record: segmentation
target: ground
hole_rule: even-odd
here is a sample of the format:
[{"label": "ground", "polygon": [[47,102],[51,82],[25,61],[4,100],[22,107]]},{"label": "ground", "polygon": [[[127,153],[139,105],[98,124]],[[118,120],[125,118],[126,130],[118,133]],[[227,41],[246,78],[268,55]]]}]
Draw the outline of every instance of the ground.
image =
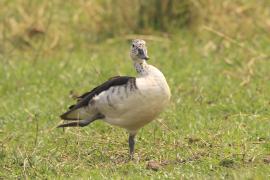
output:
[{"label": "ground", "polygon": [[[83,10],[90,13],[91,3],[86,7],[83,1],[64,3],[55,0],[53,4],[36,1],[18,1],[3,1],[0,7],[0,119],[0,179],[38,178],[43,179],[67,178],[96,179],[143,179],[266,179],[270,179],[270,65],[269,56],[270,52],[269,25],[269,8],[265,8],[269,1],[259,4],[255,1],[233,3],[225,3],[216,10],[217,14],[209,17],[206,21],[213,19],[219,24],[204,25],[179,29],[172,32],[147,32],[145,36],[130,34],[116,36],[109,33],[100,38],[93,38],[89,31],[91,20]],[[135,159],[131,162],[128,158],[128,135],[125,130],[97,121],[84,128],[75,128],[57,129],[56,126],[62,123],[59,117],[69,106],[75,102],[74,97],[92,89],[114,75],[136,75],[129,56],[131,38],[142,38],[147,42],[149,63],[157,67],[164,73],[172,92],[171,102],[165,111],[154,121],[140,130],[136,138]],[[216,2],[208,0],[207,7]],[[209,8],[210,14],[216,8]],[[235,29],[236,33],[229,33]],[[47,10],[51,10],[51,15]]]},{"label": "ground", "polygon": [[141,130],[137,137],[135,161],[128,161],[128,154],[127,133],[122,129],[98,121],[84,128],[60,129],[54,128],[61,122],[59,116],[73,101],[72,96],[87,91],[113,75],[135,75],[128,53],[129,49],[129,41],[125,39],[118,39],[83,48],[75,48],[68,51],[64,49],[52,54],[45,52],[39,56],[37,61],[32,59],[34,52],[4,57],[1,61],[0,115],[1,119],[0,134],[1,141],[0,158],[1,169],[0,176],[4,178],[25,178],[29,177],[52,178],[56,176],[67,177],[119,178],[125,176],[131,179],[143,177],[152,178],[170,178],[174,177],[193,178],[211,177],[224,178],[249,178],[266,179],[270,174],[269,158],[270,154],[269,94],[270,90],[269,77],[270,61],[263,54],[269,50],[268,44],[260,43],[260,52],[250,52],[246,49],[235,44],[220,42],[220,37],[216,37],[209,41],[200,40],[200,36],[195,38],[184,32],[164,41],[147,40],[149,49],[150,63],[161,69],[165,75],[171,88],[172,94],[171,102],[167,109],[154,121]]}]

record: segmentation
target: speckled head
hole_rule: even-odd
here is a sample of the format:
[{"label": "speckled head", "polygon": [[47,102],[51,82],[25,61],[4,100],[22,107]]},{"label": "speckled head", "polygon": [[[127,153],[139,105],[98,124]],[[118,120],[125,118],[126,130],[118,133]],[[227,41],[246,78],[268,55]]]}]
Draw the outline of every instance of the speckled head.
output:
[{"label": "speckled head", "polygon": [[147,49],[146,44],[144,40],[136,39],[132,41],[131,49],[130,54],[131,57],[133,61],[144,60],[148,60],[149,58],[147,54]]}]

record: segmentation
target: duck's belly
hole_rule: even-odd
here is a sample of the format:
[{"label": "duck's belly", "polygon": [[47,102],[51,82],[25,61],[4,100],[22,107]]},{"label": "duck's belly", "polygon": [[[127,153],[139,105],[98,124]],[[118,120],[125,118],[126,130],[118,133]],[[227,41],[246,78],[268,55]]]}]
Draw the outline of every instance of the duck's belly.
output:
[{"label": "duck's belly", "polygon": [[[116,87],[120,89],[115,90],[111,89],[105,93],[101,94],[98,98],[97,104],[96,105],[98,109],[101,113],[105,115],[105,119],[104,120],[110,124],[118,126],[125,128],[130,131],[135,131],[153,120],[157,116],[158,116],[168,103],[169,99],[168,95],[166,93],[162,92],[159,86],[154,86],[140,87],[138,83],[138,89],[134,91],[126,91],[126,88],[122,87]],[[118,91],[120,93],[114,93]]]},{"label": "duck's belly", "polygon": [[[136,106],[132,106],[133,109],[123,112],[119,113],[118,116],[111,115],[107,115],[105,119],[108,123],[125,128],[131,131],[135,131],[140,128],[152,121],[155,117],[157,117],[164,108],[165,104],[163,106],[162,102],[159,104],[149,103],[149,102],[145,104],[141,102],[140,107]],[[127,108],[129,107],[128,105]]]}]

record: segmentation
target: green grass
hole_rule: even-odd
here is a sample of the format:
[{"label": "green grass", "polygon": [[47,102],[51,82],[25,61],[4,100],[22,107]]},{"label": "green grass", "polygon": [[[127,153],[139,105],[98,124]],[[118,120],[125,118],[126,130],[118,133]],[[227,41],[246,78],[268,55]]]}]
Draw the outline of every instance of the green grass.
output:
[{"label": "green grass", "polygon": [[[84,48],[76,48],[68,52],[64,49],[51,53],[42,52],[34,62],[33,57],[36,52],[30,50],[25,53],[17,51],[12,54],[2,56],[1,64],[0,109],[0,136],[1,140],[0,153],[0,177],[5,178],[38,178],[71,177],[116,178],[127,177],[131,179],[142,178],[171,178],[175,177],[190,178],[204,178],[208,177],[242,179],[250,178],[263,179],[269,178],[270,166],[262,160],[270,154],[269,94],[270,90],[269,78],[270,60],[258,57],[252,66],[252,75],[248,69],[249,60],[256,56],[235,45],[228,47],[223,46],[223,42],[219,44],[220,49],[205,50],[209,42],[200,36],[193,37],[186,32],[182,32],[171,40],[162,43],[154,41],[148,41],[150,59],[149,63],[153,64],[162,70],[166,76],[172,91],[172,97],[170,105],[167,109],[158,119],[161,123],[155,121],[148,125],[140,131],[137,137],[135,161],[127,161],[128,155],[127,135],[125,130],[98,121],[85,128],[76,128],[64,130],[55,128],[60,122],[59,115],[74,101],[70,96],[70,90],[77,94],[89,90],[109,77],[118,74],[135,74],[128,56],[129,44],[128,40],[118,39],[109,43],[104,43]],[[157,172],[147,169],[146,165],[149,160],[158,161],[162,166]],[[266,53],[270,51],[267,42],[260,41],[259,53]],[[211,42],[216,45],[220,42],[220,38],[213,36]],[[250,82],[240,85],[250,75]]]},{"label": "green grass", "polygon": [[[88,91],[112,76],[119,75],[136,75],[129,58],[130,42],[125,35],[93,44],[93,39],[100,39],[87,31],[91,23],[91,17],[84,13],[93,7],[88,5],[81,14],[79,6],[84,8],[84,4],[70,2],[62,4],[57,0],[47,4],[36,1],[17,1],[18,5],[11,1],[3,1],[0,14],[0,149],[0,179],[32,179],[36,178],[45,179],[65,178],[100,179],[143,179],[217,179],[270,179],[270,164],[265,159],[270,159],[270,65],[269,57],[270,51],[270,41],[266,23],[261,23],[267,18],[268,8],[264,11],[256,10],[256,15],[263,14],[255,26],[247,30],[247,37],[244,33],[245,28],[239,30],[239,34],[225,35],[221,33],[231,29],[238,29],[235,25],[218,31],[205,28],[201,31],[177,30],[175,35],[161,36],[160,32],[145,37],[153,40],[146,39],[150,58],[149,62],[160,69],[164,73],[171,88],[172,96],[170,105],[157,119],[138,132],[134,161],[128,161],[128,135],[125,130],[98,121],[84,128],[56,129],[57,125],[61,123],[59,116],[73,103],[72,94],[80,94]],[[247,9],[236,11],[234,15],[221,14],[226,17],[234,18],[240,15],[250,18],[247,20],[239,19],[231,24],[237,24],[241,20],[240,26],[248,27],[253,16],[249,14],[253,9],[252,0]],[[148,161],[155,161],[161,166],[157,172],[147,168]],[[20,6],[24,7],[27,13],[31,15],[31,20],[22,18]],[[42,28],[31,37],[28,33],[40,23]],[[219,20],[218,28],[222,25],[222,20],[212,16],[208,16]],[[13,17],[19,23],[11,26]]]}]

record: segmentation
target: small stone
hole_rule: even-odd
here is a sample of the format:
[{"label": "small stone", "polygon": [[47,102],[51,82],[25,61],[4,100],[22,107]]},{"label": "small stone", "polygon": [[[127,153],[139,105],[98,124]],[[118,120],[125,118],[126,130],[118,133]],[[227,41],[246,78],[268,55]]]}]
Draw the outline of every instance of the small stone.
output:
[{"label": "small stone", "polygon": [[170,163],[170,161],[168,160],[163,160],[160,165],[163,166],[169,165]]},{"label": "small stone", "polygon": [[148,162],[146,168],[147,169],[149,169],[154,171],[158,171],[161,167],[159,163],[155,161],[152,160]]},{"label": "small stone", "polygon": [[219,165],[225,167],[230,168],[234,166],[234,161],[231,159],[224,159],[220,161]]},{"label": "small stone", "polygon": [[188,140],[189,145],[190,144],[195,143],[200,141],[200,139],[195,137],[189,137]]},{"label": "small stone", "polygon": [[264,163],[269,164],[270,164],[270,155],[267,156],[263,158]]}]

